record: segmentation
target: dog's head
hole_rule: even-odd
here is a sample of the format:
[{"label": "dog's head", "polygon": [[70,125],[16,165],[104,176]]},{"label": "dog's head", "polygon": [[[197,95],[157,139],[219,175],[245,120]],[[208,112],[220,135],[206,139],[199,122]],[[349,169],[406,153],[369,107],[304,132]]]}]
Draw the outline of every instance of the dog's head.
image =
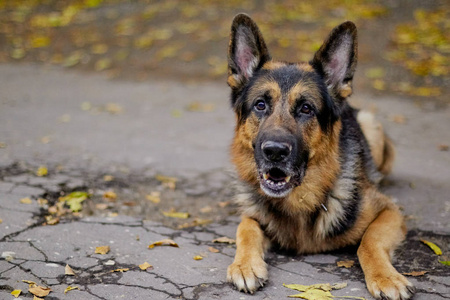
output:
[{"label": "dog's head", "polygon": [[332,139],[336,143],[335,125],[339,119],[340,110],[346,99],[352,92],[352,80],[356,65],[357,44],[356,39],[356,26],[351,22],[345,22],[334,29],[309,63],[288,63],[273,61],[258,27],[251,18],[244,14],[238,14],[232,23],[228,60],[228,83],[232,91],[231,96],[232,104],[237,116],[236,132],[232,147],[232,158],[242,179],[255,186],[262,193],[270,197],[280,198],[286,196],[296,187],[302,184],[308,169],[327,152]]}]

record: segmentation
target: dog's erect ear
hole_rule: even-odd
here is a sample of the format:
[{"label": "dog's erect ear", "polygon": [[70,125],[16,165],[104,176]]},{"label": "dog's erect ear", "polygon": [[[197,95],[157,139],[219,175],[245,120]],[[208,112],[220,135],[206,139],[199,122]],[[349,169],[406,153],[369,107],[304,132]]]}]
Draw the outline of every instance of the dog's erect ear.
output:
[{"label": "dog's erect ear", "polygon": [[334,28],[319,50],[316,52],[311,64],[325,79],[328,89],[332,96],[342,101],[352,93],[352,81],[357,62],[357,30],[354,23],[348,21]]},{"label": "dog's erect ear", "polygon": [[271,59],[261,33],[254,21],[247,14],[238,14],[234,19],[232,24],[228,54],[228,84],[233,90],[237,90],[241,88],[255,72],[259,68],[266,62]]}]

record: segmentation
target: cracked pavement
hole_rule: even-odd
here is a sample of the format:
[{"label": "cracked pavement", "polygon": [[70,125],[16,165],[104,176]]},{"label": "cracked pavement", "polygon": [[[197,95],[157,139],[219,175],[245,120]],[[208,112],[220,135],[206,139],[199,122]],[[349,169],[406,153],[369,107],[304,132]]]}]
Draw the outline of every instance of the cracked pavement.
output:
[{"label": "cracked pavement", "polygon": [[[33,299],[24,280],[30,280],[53,290],[45,299],[282,299],[295,293],[281,284],[304,284],[348,282],[347,288],[332,293],[338,296],[357,296],[372,300],[365,287],[362,272],[352,248],[324,254],[300,256],[279,252],[269,252],[267,258],[270,279],[265,288],[252,295],[239,293],[226,282],[226,268],[233,260],[235,245],[212,243],[213,239],[224,236],[234,238],[239,218],[233,214],[235,206],[220,206],[232,197],[232,179],[228,157],[228,147],[233,131],[234,116],[228,106],[228,90],[225,83],[184,83],[167,81],[139,83],[108,81],[97,75],[63,71],[59,69],[32,65],[4,65],[0,66],[0,141],[4,146],[0,151],[0,253],[13,252],[0,258],[0,299],[12,299],[11,290],[22,289],[21,299]],[[450,112],[448,107],[431,101],[418,103],[400,98],[362,94],[357,90],[351,100],[359,107],[375,109],[379,118],[397,145],[398,155],[393,173],[382,185],[382,190],[394,197],[406,215],[409,231],[407,239],[397,252],[394,265],[400,272],[429,271],[424,276],[408,278],[419,289],[414,299],[450,299],[450,267],[439,264],[437,256],[419,240],[426,239],[439,245],[448,259],[450,255],[450,151],[439,151],[439,145],[450,142]],[[44,226],[48,205],[56,203],[58,195],[76,190],[89,191],[92,195],[79,216],[63,216],[58,224]],[[176,229],[187,220],[167,220],[160,212],[171,207],[188,211],[193,216],[186,221],[199,217],[212,219],[209,225]],[[80,108],[85,101],[102,108],[109,103],[118,103],[124,111],[115,115],[103,111],[87,112]],[[113,188],[119,199],[104,211],[95,209],[104,191]],[[186,111],[185,107],[193,101],[214,104],[214,110],[207,113]],[[179,178],[175,190],[163,188],[155,178],[158,173]],[[162,202],[157,205],[141,199],[154,189],[160,191]],[[180,246],[147,248],[150,243],[167,238],[172,239]],[[33,173],[42,164],[49,168],[48,176],[38,177]],[[105,255],[95,254],[95,246],[110,245],[111,251]],[[355,265],[349,269],[337,267],[336,261],[355,260]],[[77,276],[63,275],[66,263],[71,266]],[[392,117],[399,114],[405,117],[405,123],[392,122]],[[143,271],[137,266],[147,261],[154,268]],[[102,179],[107,173],[116,179],[106,184]],[[77,286],[81,289],[63,292],[69,285]],[[46,198],[50,204],[39,205],[38,198]],[[30,205],[19,201],[26,196],[32,200]],[[211,206],[210,212],[198,213],[205,206]],[[130,268],[125,272],[110,272],[120,268]],[[209,246],[218,249],[218,253],[209,252]],[[193,260],[196,255],[204,256],[202,260]]]}]

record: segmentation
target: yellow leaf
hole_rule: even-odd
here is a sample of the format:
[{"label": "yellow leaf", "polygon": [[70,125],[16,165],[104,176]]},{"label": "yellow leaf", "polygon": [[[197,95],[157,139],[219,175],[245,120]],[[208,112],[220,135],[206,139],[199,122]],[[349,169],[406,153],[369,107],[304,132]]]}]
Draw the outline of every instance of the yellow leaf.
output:
[{"label": "yellow leaf", "polygon": [[102,71],[110,68],[112,64],[112,60],[108,58],[104,58],[100,59],[95,63],[94,68],[97,71]]},{"label": "yellow leaf", "polygon": [[440,263],[444,265],[450,266],[450,261],[441,261],[439,260]]},{"label": "yellow leaf", "polygon": [[347,261],[339,261],[337,262],[337,266],[340,267],[351,268],[354,264],[355,262],[353,260],[349,260]]},{"label": "yellow leaf", "polygon": [[234,244],[237,242],[233,239],[231,239],[227,237],[222,237],[212,240],[213,243],[223,243],[230,244]]},{"label": "yellow leaf", "polygon": [[107,254],[110,250],[110,246],[98,246],[100,247],[96,247],[95,252],[97,254]]},{"label": "yellow leaf", "polygon": [[147,262],[142,263],[144,264],[139,265],[139,268],[144,271],[145,271],[149,268],[150,268],[154,267]]},{"label": "yellow leaf", "polygon": [[328,291],[324,291],[320,289],[309,289],[303,293],[289,296],[287,297],[294,298],[300,298],[310,300],[332,300],[333,298],[332,294]]},{"label": "yellow leaf", "polygon": [[373,87],[378,90],[385,90],[386,86],[385,81],[381,79],[375,79],[372,84]]},{"label": "yellow leaf", "polygon": [[31,40],[31,47],[34,48],[38,48],[47,47],[50,43],[51,41],[49,37],[45,36],[33,36]]},{"label": "yellow leaf", "polygon": [[204,258],[202,256],[198,255],[197,255],[192,258],[195,260],[201,260]]},{"label": "yellow leaf", "polygon": [[91,53],[96,54],[105,54],[108,50],[108,45],[106,44],[100,43],[98,44],[94,44],[91,48]]},{"label": "yellow leaf", "polygon": [[114,178],[112,175],[105,175],[104,174],[103,179],[105,182],[109,182],[115,179]]},{"label": "yellow leaf", "polygon": [[24,280],[21,281],[30,285],[28,286],[31,287],[34,285],[37,285],[34,281]]},{"label": "yellow leaf", "polygon": [[20,203],[27,204],[31,204],[32,202],[32,200],[28,197],[20,199]]},{"label": "yellow leaf", "polygon": [[48,174],[48,170],[45,166],[41,166],[41,168],[40,166],[36,172],[36,175],[40,177],[46,176]]},{"label": "yellow leaf", "polygon": [[22,291],[23,290],[14,290],[11,292],[11,296],[12,295],[16,298],[18,298]]},{"label": "yellow leaf", "polygon": [[164,211],[162,212],[164,216],[174,218],[180,218],[185,219],[189,218],[189,213],[185,212],[164,212]]},{"label": "yellow leaf", "polygon": [[117,194],[113,191],[106,191],[103,195],[103,197],[107,199],[114,200],[117,198]]},{"label": "yellow leaf", "polygon": [[0,225],[3,221],[0,217]]},{"label": "yellow leaf", "polygon": [[80,290],[81,289],[77,286],[69,286],[64,290],[64,294],[65,294],[70,291],[76,289]]},{"label": "yellow leaf", "polygon": [[165,186],[173,190],[174,188],[175,190],[176,183],[178,180],[177,178],[173,177],[166,176],[162,175],[157,175],[154,177],[164,185],[162,186]]},{"label": "yellow leaf", "polygon": [[120,268],[110,271],[113,272],[123,272],[121,273],[129,271],[129,268]]},{"label": "yellow leaf", "polygon": [[76,212],[81,210],[82,209],[82,205],[81,203],[87,199],[89,195],[89,194],[85,192],[75,191],[77,192],[73,192],[68,195],[59,198],[60,203],[61,202],[65,202],[69,207],[71,211]]},{"label": "yellow leaf", "polygon": [[44,298],[40,298],[40,297],[35,296],[34,295],[33,300],[44,300]]},{"label": "yellow leaf", "polygon": [[46,287],[39,286],[29,287],[29,292],[36,296],[40,297],[44,297],[48,295],[52,290],[50,288]]},{"label": "yellow leaf", "polygon": [[429,241],[425,240],[421,240],[421,242],[425,244],[433,250],[436,255],[442,255],[442,250],[435,244]]},{"label": "yellow leaf", "polygon": [[148,248],[152,249],[153,248],[156,246],[166,246],[179,247],[173,240],[169,239],[164,239],[153,243],[148,246]]},{"label": "yellow leaf", "polygon": [[160,194],[162,193],[155,191],[157,192],[151,192],[150,194],[146,195],[146,199],[156,204],[160,203],[161,199],[160,198]]},{"label": "yellow leaf", "polygon": [[375,67],[373,68],[367,69],[365,73],[366,77],[373,79],[381,78],[385,76],[385,72],[384,68],[380,67]]},{"label": "yellow leaf", "polygon": [[65,275],[69,275],[74,276],[76,275],[71,267],[67,264],[66,263],[65,270]]}]

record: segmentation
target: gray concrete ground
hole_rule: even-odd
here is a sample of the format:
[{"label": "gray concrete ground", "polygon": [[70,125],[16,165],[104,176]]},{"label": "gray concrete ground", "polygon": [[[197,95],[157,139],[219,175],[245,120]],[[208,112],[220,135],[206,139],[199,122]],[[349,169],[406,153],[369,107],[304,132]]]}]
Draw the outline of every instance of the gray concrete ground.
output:
[{"label": "gray concrete ground", "polygon": [[[306,284],[347,282],[349,287],[332,293],[336,295],[371,298],[366,290],[361,269],[357,262],[349,269],[337,267],[336,261],[357,259],[353,249],[318,255],[300,256],[271,252],[268,256],[270,279],[267,286],[253,295],[239,293],[225,281],[226,268],[232,261],[235,250],[234,245],[212,243],[213,239],[224,236],[234,238],[239,217],[227,215],[218,203],[227,199],[231,193],[211,191],[228,191],[232,180],[225,176],[231,167],[228,161],[228,146],[232,135],[234,117],[228,105],[228,90],[225,84],[210,83],[150,82],[141,83],[108,81],[96,75],[71,72],[39,66],[0,65],[0,207],[0,299],[12,299],[11,290],[22,289],[21,299],[31,299],[25,279],[50,287],[53,291],[44,299],[283,299],[296,292],[284,288],[282,284]],[[377,97],[356,92],[351,101],[357,106],[374,110],[397,145],[398,157],[393,173],[381,186],[384,191],[395,198],[407,217],[410,232],[405,243],[398,251],[394,265],[402,272],[429,271],[424,276],[408,278],[419,288],[415,299],[450,299],[450,267],[440,264],[436,255],[419,240],[426,239],[437,243],[445,253],[441,259],[450,260],[450,152],[439,149],[450,144],[450,109],[431,101],[418,103],[393,97]],[[202,206],[209,203],[218,217],[211,224],[183,229],[173,229],[152,218],[152,212],[138,207],[121,214],[82,213],[80,217],[65,217],[57,224],[44,226],[47,207],[38,205],[38,197],[54,201],[61,192],[92,189],[104,174],[111,174],[125,182],[138,178],[136,186],[157,188],[153,178],[157,173],[179,178],[174,196],[196,198],[197,194],[188,189],[193,186],[199,187]],[[148,250],[148,244],[166,238],[173,239],[180,247],[157,247]],[[209,112],[193,112],[185,109],[195,101],[209,105]],[[49,176],[37,177],[34,172],[40,164],[49,167]],[[96,246],[110,245],[109,254],[94,254]],[[76,276],[64,276],[64,267],[67,263],[74,269]],[[144,272],[137,267],[146,261],[154,267]],[[81,290],[63,291],[69,285],[78,286]],[[129,190],[132,183],[123,187],[116,185],[117,191]],[[31,205],[19,202],[24,197],[31,197]],[[178,203],[178,209],[188,209],[187,204]],[[129,268],[127,272],[111,272],[120,268]],[[218,253],[209,252],[209,246],[218,249]],[[195,255],[201,255],[203,260],[194,260]]]}]

